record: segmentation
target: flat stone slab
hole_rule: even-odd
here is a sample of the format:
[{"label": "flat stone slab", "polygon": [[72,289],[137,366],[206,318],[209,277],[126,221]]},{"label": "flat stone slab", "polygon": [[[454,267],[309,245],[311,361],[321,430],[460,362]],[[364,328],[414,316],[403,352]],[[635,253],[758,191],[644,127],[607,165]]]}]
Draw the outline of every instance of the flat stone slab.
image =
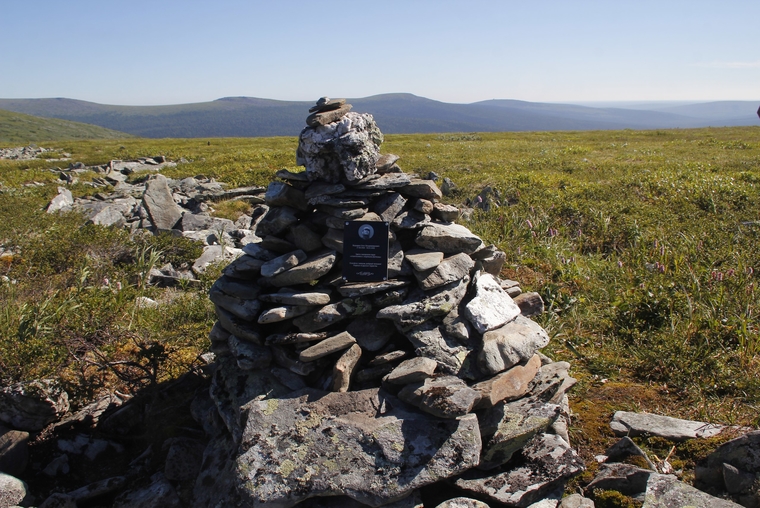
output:
[{"label": "flat stone slab", "polygon": [[637,413],[622,411],[617,411],[614,415],[610,426],[617,436],[636,436],[644,434],[650,434],[674,441],[682,441],[695,438],[708,438],[720,434],[727,427],[708,423],[674,418],[647,413]]},{"label": "flat stone slab", "polygon": [[[470,270],[474,267],[475,263],[467,254],[462,253],[446,258],[435,267],[423,272],[415,271],[415,276],[417,279],[419,287],[425,290],[430,290],[469,276]],[[502,321],[498,326],[504,323]]]},{"label": "flat stone slab", "polygon": [[338,288],[338,291],[342,296],[351,298],[383,292],[408,286],[411,282],[403,280],[386,280],[388,281],[374,282],[364,282],[348,283],[343,285]]},{"label": "flat stone slab", "polygon": [[260,301],[274,303],[289,305],[325,305],[329,303],[330,299],[330,293],[321,291],[309,292],[297,292],[287,289],[283,289],[275,293],[259,295],[258,298]]},{"label": "flat stone slab", "polygon": [[401,499],[423,486],[460,474],[478,463],[480,451],[480,435],[475,414],[469,414],[459,419],[443,420],[416,412],[408,412],[400,401],[375,389],[342,393],[328,393],[307,389],[285,399],[252,401],[243,408],[248,416],[240,448],[245,451],[236,460],[234,483],[243,505],[265,507],[290,507],[310,497],[346,495],[364,504],[378,506]]},{"label": "flat stone slab", "polygon": [[442,224],[432,223],[427,225],[419,232],[415,241],[419,246],[429,250],[440,251],[445,253],[454,254],[462,252],[469,254],[475,252],[484,244],[480,238],[465,227],[457,224]]},{"label": "flat stone slab", "polygon": [[414,250],[408,251],[404,254],[406,259],[411,264],[414,269],[421,272],[436,268],[443,260],[444,256],[443,252],[416,249]]},{"label": "flat stone slab", "polygon": [[524,461],[521,465],[492,475],[485,475],[474,470],[465,473],[454,485],[481,497],[509,506],[526,507],[547,497],[559,486],[585,469],[582,460],[575,451],[561,437],[551,434],[539,434],[528,443],[523,450]]},{"label": "flat stone slab", "polygon": [[271,284],[277,287],[282,287],[302,284],[306,284],[318,279],[329,272],[335,263],[337,258],[335,251],[328,251],[314,254],[301,263],[271,278],[267,279]]},{"label": "flat stone slab", "polygon": [[339,334],[328,338],[302,351],[299,356],[299,360],[303,362],[310,362],[331,354],[348,348],[356,343],[356,339],[346,331]]},{"label": "flat stone slab", "polygon": [[684,507],[695,508],[742,508],[739,504],[712,496],[680,481],[673,475],[652,474],[647,484],[644,503],[642,508],[680,508]]}]

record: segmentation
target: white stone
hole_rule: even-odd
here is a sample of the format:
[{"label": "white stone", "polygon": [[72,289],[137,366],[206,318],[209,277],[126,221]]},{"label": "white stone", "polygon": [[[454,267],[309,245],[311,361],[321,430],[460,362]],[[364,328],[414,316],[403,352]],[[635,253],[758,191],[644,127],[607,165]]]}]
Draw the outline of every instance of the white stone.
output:
[{"label": "white stone", "polygon": [[465,306],[464,315],[481,334],[500,327],[516,318],[521,312],[510,296],[501,288],[499,282],[493,275],[486,273],[480,273],[475,279],[475,297]]}]

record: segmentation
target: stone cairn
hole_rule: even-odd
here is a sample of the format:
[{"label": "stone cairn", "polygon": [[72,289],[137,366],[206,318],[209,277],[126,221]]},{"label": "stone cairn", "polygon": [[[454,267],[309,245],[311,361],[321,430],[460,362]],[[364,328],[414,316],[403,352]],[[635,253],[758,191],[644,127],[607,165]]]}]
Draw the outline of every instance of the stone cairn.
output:
[{"label": "stone cairn", "polygon": [[[303,172],[280,171],[267,189],[255,233],[262,240],[243,246],[244,254],[229,264],[209,292],[219,318],[209,335],[217,366],[210,392],[225,425],[206,450],[204,468],[196,484],[196,502],[212,505],[221,499],[247,506],[319,506],[326,496],[347,506],[420,506],[420,488],[439,483],[463,494],[508,506],[526,506],[559,489],[584,466],[568,443],[566,391],[574,384],[565,362],[553,362],[537,351],[550,341],[546,331],[523,314],[536,312],[537,295],[520,295],[515,283],[497,277],[507,256],[457,223],[458,209],[440,202],[442,195],[435,183],[403,172],[397,164],[399,156],[378,154],[383,137],[371,115],[352,112],[345,100],[322,99],[312,108],[299,140],[297,163],[307,169]],[[387,281],[345,282],[341,273],[345,221],[379,221],[391,224]]]}]

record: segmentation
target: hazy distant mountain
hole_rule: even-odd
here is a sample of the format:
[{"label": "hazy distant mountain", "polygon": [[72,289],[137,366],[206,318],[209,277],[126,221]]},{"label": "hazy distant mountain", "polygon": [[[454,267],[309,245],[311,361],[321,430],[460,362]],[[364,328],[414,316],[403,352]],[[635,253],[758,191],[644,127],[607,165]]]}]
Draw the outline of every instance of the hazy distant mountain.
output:
[{"label": "hazy distant mountain", "polygon": [[[537,103],[513,100],[493,100],[467,104],[445,103],[409,94],[385,94],[370,97],[349,99],[355,111],[372,113],[383,133],[404,133],[579,130],[681,128],[738,125],[760,125],[756,112],[758,103],[731,101],[685,104],[652,104],[653,109],[614,107],[596,107],[568,104]],[[0,109],[39,116],[87,123],[144,137],[209,137],[290,136],[297,135],[303,127],[311,102],[281,101],[248,97],[227,97],[210,102],[160,106],[115,106],[62,98],[48,99],[0,99]]]},{"label": "hazy distant mountain", "polygon": [[108,139],[132,137],[128,134],[108,129],[94,125],[52,118],[44,118],[0,109],[0,142],[7,142],[24,144],[37,143],[42,141],[80,139]]}]

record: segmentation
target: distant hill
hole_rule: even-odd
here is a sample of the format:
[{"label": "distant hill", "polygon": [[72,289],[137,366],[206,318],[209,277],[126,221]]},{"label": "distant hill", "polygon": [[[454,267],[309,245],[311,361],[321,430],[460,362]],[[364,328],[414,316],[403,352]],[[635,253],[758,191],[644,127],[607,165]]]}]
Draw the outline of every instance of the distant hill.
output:
[{"label": "distant hill", "polygon": [[53,140],[86,139],[104,139],[132,137],[131,135],[94,125],[53,118],[44,118],[0,109],[0,142],[27,144]]},{"label": "distant hill", "polygon": [[[738,125],[760,125],[756,112],[758,103],[731,101],[657,106],[652,109],[613,107],[596,107],[568,104],[538,103],[513,100],[493,100],[467,104],[446,103],[408,94],[385,94],[370,97],[349,99],[355,111],[371,113],[384,133],[410,133],[581,130],[683,128]],[[0,99],[0,108],[33,115],[87,123],[143,137],[159,138],[290,136],[297,135],[305,125],[304,120],[314,102],[282,101],[248,97],[228,97],[209,102],[160,106],[115,106],[62,98],[48,99]]]}]

